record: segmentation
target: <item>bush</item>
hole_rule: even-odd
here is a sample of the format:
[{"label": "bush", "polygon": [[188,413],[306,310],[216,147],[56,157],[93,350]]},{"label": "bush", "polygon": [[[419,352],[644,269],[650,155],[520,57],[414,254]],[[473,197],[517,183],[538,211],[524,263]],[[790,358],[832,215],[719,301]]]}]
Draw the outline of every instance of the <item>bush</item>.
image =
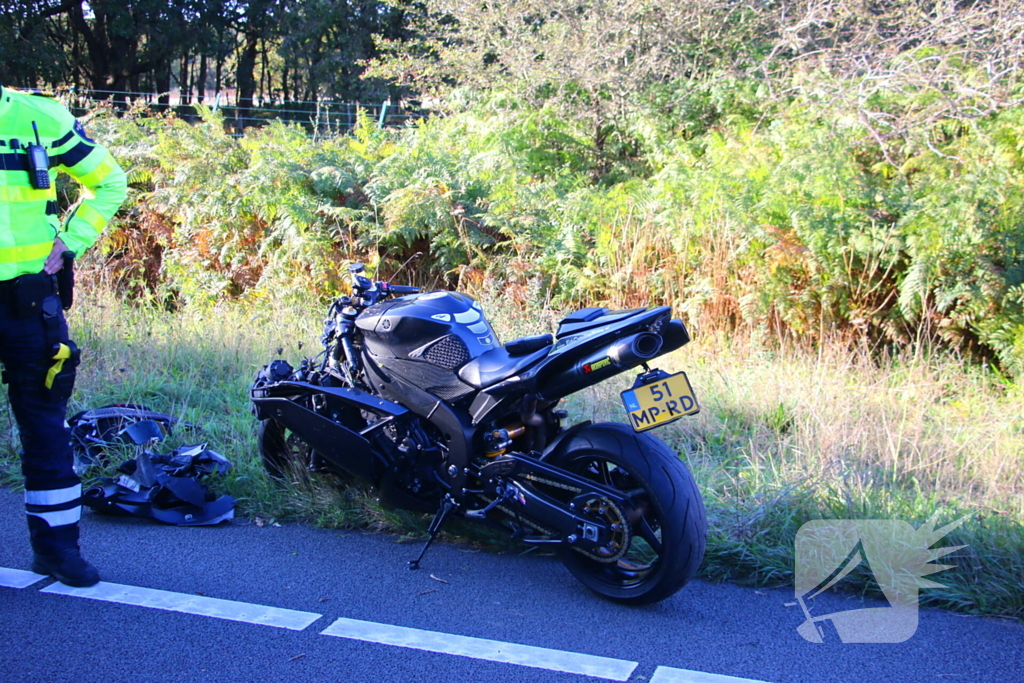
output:
[{"label": "bush", "polygon": [[[553,109],[531,108],[501,93],[467,98],[464,109],[399,130],[380,130],[364,115],[352,134],[313,141],[298,128],[276,123],[238,140],[226,134],[217,114],[207,112],[198,126],[172,119],[105,119],[99,130],[129,169],[136,199],[105,241],[104,249],[124,284],[188,300],[214,300],[254,292],[310,289],[328,297],[340,288],[339,269],[348,260],[366,261],[384,277],[408,266],[399,279],[426,286],[477,286],[488,279],[520,298],[540,284],[545,299],[564,304],[672,304],[699,330],[746,328],[810,342],[837,335],[897,346],[928,337],[991,359],[1015,374],[1024,370],[1024,235],[1018,226],[1024,199],[1020,135],[1024,114],[1009,108],[976,120],[941,119],[895,139],[879,140],[851,110],[821,104],[828,82],[803,75],[788,99],[770,98],[742,78],[719,79],[686,93],[666,87],[659,105],[675,102],[673,116],[636,115],[620,127],[640,161],[624,160],[605,175],[586,133]],[[138,257],[148,251],[161,265]]]}]

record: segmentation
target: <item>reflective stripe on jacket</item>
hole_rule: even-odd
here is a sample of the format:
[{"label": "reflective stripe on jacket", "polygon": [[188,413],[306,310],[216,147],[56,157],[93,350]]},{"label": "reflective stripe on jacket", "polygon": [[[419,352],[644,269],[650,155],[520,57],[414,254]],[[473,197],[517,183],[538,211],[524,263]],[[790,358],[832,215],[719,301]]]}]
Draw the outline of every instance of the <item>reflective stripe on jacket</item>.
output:
[{"label": "reflective stripe on jacket", "polygon": [[[0,87],[0,281],[12,279],[23,274],[40,272],[57,236],[79,256],[93,243],[126,198],[127,180],[121,168],[105,148],[88,138],[74,117],[56,100]],[[56,206],[56,173],[63,170],[85,187],[84,198],[61,227]],[[33,122],[38,130],[40,141],[49,156],[50,189],[35,190],[30,182],[28,156],[25,148],[36,141]]]}]

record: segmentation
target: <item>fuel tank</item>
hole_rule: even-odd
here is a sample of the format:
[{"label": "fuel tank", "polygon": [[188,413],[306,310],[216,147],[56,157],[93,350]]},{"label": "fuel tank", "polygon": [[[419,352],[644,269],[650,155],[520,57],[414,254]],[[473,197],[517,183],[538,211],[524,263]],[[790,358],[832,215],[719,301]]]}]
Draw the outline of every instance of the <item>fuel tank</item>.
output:
[{"label": "fuel tank", "polygon": [[356,324],[363,334],[365,350],[371,361],[388,374],[395,374],[442,399],[453,402],[474,390],[459,380],[456,372],[465,364],[483,353],[501,346],[478,302],[464,294],[444,290],[401,297],[380,303],[365,309],[356,320]]}]

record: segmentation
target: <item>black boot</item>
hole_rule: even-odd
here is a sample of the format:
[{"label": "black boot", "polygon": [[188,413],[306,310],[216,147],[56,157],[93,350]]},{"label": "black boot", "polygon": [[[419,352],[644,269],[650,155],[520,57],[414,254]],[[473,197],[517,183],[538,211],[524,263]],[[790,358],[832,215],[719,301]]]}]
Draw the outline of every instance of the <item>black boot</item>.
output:
[{"label": "black boot", "polygon": [[31,570],[38,574],[48,575],[69,586],[76,587],[91,587],[100,581],[99,571],[83,558],[78,548],[69,548],[52,555],[34,554]]},{"label": "black boot", "polygon": [[34,555],[31,570],[36,573],[52,576],[62,583],[74,587],[87,587],[95,585],[100,579],[98,571],[82,557],[79,545],[79,527],[77,523],[51,527],[41,518],[29,515],[28,522]]}]

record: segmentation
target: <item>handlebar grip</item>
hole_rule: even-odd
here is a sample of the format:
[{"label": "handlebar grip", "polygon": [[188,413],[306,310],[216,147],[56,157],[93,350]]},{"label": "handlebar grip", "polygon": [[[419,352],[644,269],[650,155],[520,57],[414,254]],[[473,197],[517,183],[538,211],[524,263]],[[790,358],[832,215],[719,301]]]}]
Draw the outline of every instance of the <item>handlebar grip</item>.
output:
[{"label": "handlebar grip", "polygon": [[400,296],[405,295],[418,293],[421,291],[418,287],[395,285],[388,283],[385,289],[391,294]]}]

